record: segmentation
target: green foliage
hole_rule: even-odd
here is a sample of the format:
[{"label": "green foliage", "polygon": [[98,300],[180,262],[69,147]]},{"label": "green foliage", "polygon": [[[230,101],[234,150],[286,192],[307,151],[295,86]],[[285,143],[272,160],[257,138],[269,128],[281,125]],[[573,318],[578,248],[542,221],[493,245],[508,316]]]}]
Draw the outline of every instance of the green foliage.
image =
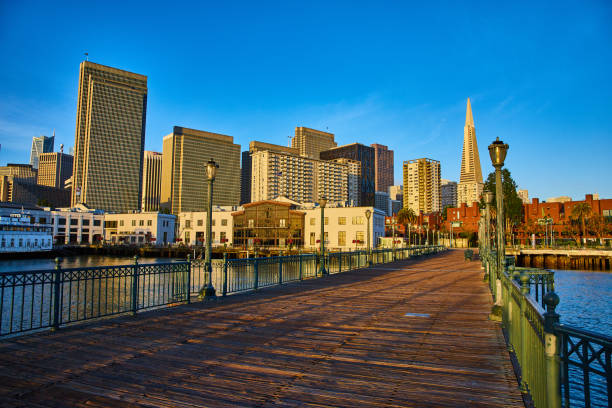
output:
[{"label": "green foliage", "polygon": [[170,209],[166,207],[161,207],[159,211],[159,213],[164,214],[171,214]]},{"label": "green foliage", "polygon": [[449,205],[445,205],[443,209],[441,215],[443,221],[446,221],[447,219],[447,212],[448,208],[453,208],[453,206]]},{"label": "green foliage", "polygon": [[[504,217],[513,225],[518,225],[522,222],[523,214],[523,209],[522,202],[516,191],[517,187],[516,182],[512,179],[510,171],[504,167],[502,170],[502,186],[504,210]],[[493,192],[494,200],[492,205],[495,209],[496,203],[496,193],[495,172],[491,172],[488,176],[484,184],[484,189]],[[484,202],[481,198],[481,207],[484,207]]]},{"label": "green foliage", "polygon": [[398,212],[397,216],[398,222],[405,225],[410,224],[414,224],[417,218],[415,212],[410,208],[403,208]]}]

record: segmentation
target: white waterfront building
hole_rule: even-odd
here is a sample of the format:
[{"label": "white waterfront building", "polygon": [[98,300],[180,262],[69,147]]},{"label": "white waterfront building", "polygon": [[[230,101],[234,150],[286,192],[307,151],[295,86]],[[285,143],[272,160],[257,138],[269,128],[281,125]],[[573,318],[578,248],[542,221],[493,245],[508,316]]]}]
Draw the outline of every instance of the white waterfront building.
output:
[{"label": "white waterfront building", "polygon": [[[206,234],[207,212],[182,212],[178,214],[177,240],[179,239],[187,245],[204,245]],[[242,207],[236,206],[214,206],[212,214],[212,236],[211,238],[212,246],[229,246],[233,245],[233,220],[232,213],[236,211],[242,210]]]},{"label": "white waterfront building", "polygon": [[109,213],[104,215],[104,236],[106,241],[115,244],[122,244],[141,245],[145,244],[164,245],[175,242],[175,230],[176,216],[171,214],[164,214],[157,212],[135,212],[133,213]]},{"label": "white waterfront building", "polygon": [[30,215],[22,212],[7,215],[0,215],[0,253],[21,252],[50,251],[53,247],[51,226],[46,223],[32,222],[33,218]]}]

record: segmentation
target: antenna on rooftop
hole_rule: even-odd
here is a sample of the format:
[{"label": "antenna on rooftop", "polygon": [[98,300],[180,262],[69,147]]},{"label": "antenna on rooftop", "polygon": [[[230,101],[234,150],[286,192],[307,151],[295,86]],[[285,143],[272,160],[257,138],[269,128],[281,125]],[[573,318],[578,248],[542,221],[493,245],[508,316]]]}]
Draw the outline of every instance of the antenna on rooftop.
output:
[{"label": "antenna on rooftop", "polygon": [[85,51],[84,55],[86,59],[87,62],[88,60],[88,53],[86,52]]}]

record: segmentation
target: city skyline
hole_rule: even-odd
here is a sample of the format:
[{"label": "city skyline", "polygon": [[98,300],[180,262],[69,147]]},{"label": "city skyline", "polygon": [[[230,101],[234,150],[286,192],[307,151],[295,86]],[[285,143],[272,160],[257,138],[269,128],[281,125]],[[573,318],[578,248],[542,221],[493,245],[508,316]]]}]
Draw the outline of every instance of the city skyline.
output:
[{"label": "city skyline", "polygon": [[[395,180],[401,180],[401,162],[416,157],[431,157],[441,162],[442,178],[459,181],[465,99],[469,96],[478,120],[479,150],[484,178],[492,171],[486,147],[498,136],[511,146],[506,164],[520,188],[528,189],[531,197],[572,196],[575,200],[591,192],[612,197],[612,182],[603,176],[612,172],[605,147],[612,130],[610,115],[611,86],[605,75],[610,69],[610,5],[601,1],[579,6],[568,4],[553,11],[537,6],[518,32],[523,4],[508,6],[504,14],[492,6],[459,8],[455,6],[440,14],[429,8],[343,8],[339,6],[324,9],[334,19],[319,33],[309,29],[302,33],[290,27],[292,6],[283,4],[262,18],[262,27],[252,25],[246,16],[258,12],[246,5],[234,11],[215,5],[193,8],[193,16],[213,25],[202,33],[190,30],[167,37],[137,24],[147,38],[143,43],[136,29],[118,29],[99,38],[96,24],[60,24],[68,18],[44,3],[34,9],[13,3],[2,6],[2,49],[13,61],[0,69],[0,79],[5,85],[0,92],[0,165],[12,162],[27,163],[31,137],[56,131],[56,143],[73,147],[79,63],[87,51],[93,61],[150,77],[145,149],[161,152],[162,139],[176,122],[192,128],[233,135],[243,151],[253,139],[287,146],[294,127],[302,126],[336,134],[337,145],[382,143],[395,151]],[[222,61],[217,67],[193,64],[195,68],[168,65],[164,58],[191,50],[200,52],[200,40],[211,58]],[[412,29],[402,26],[400,17],[408,12],[434,21],[429,28],[418,21]],[[323,7],[314,3],[302,16],[305,22],[316,22]],[[149,18],[157,22],[187,11],[178,9],[166,15],[152,7]],[[49,38],[47,30],[30,30],[52,17],[58,28]],[[108,18],[103,9],[96,14],[84,7],[69,17],[86,13],[96,22]],[[302,52],[313,62],[308,67],[290,62]],[[347,27],[351,18],[368,19],[369,27]],[[424,62],[422,68],[411,68],[412,58],[405,55],[416,55]],[[256,57],[248,69],[235,63],[246,57]],[[359,63],[367,52],[381,63]],[[51,40],[75,37],[73,44],[56,44]],[[213,31],[230,22],[232,26],[215,37]],[[471,34],[459,29],[466,21],[473,24]],[[466,69],[458,66],[467,56],[471,57]],[[190,83],[194,75],[202,79],[199,84]],[[280,31],[289,38],[275,40]],[[419,41],[409,41],[417,31]],[[46,70],[37,69],[45,60]],[[357,58],[352,66],[344,62]],[[74,35],[82,29],[83,38]]]}]

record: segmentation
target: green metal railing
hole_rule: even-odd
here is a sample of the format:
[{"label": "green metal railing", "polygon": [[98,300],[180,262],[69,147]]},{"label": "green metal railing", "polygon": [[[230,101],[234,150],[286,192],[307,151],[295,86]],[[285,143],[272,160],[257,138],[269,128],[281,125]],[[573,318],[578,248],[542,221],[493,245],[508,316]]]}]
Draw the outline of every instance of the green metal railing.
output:
[{"label": "green metal railing", "polygon": [[[52,270],[25,271],[0,273],[0,338],[43,329],[54,329],[79,322],[122,314],[137,312],[191,301],[208,280],[204,261],[187,259],[187,261],[150,264],[140,264],[135,256],[134,263],[126,265],[65,269],[61,267],[61,260],[56,258],[56,267]],[[321,259],[319,254],[302,254],[271,257],[259,257],[244,259],[228,259],[227,253],[222,260],[212,260],[212,281],[217,293],[223,296],[316,277]],[[377,264],[419,255],[436,253],[446,249],[441,246],[420,247],[374,250],[370,253],[364,250],[359,251],[326,253],[325,261],[328,272],[334,274],[365,267],[372,261]]]},{"label": "green metal railing", "polygon": [[535,407],[612,406],[612,372],[611,363],[612,341],[610,337],[559,323],[559,316],[555,311],[560,299],[554,292],[554,272],[527,268],[514,268],[512,262],[507,262],[503,270],[497,270],[496,259],[493,253],[481,247],[481,258],[485,267],[485,272],[495,303],[494,309],[500,307],[502,324],[509,348],[516,356],[519,366],[518,374],[521,390],[530,394]]}]

